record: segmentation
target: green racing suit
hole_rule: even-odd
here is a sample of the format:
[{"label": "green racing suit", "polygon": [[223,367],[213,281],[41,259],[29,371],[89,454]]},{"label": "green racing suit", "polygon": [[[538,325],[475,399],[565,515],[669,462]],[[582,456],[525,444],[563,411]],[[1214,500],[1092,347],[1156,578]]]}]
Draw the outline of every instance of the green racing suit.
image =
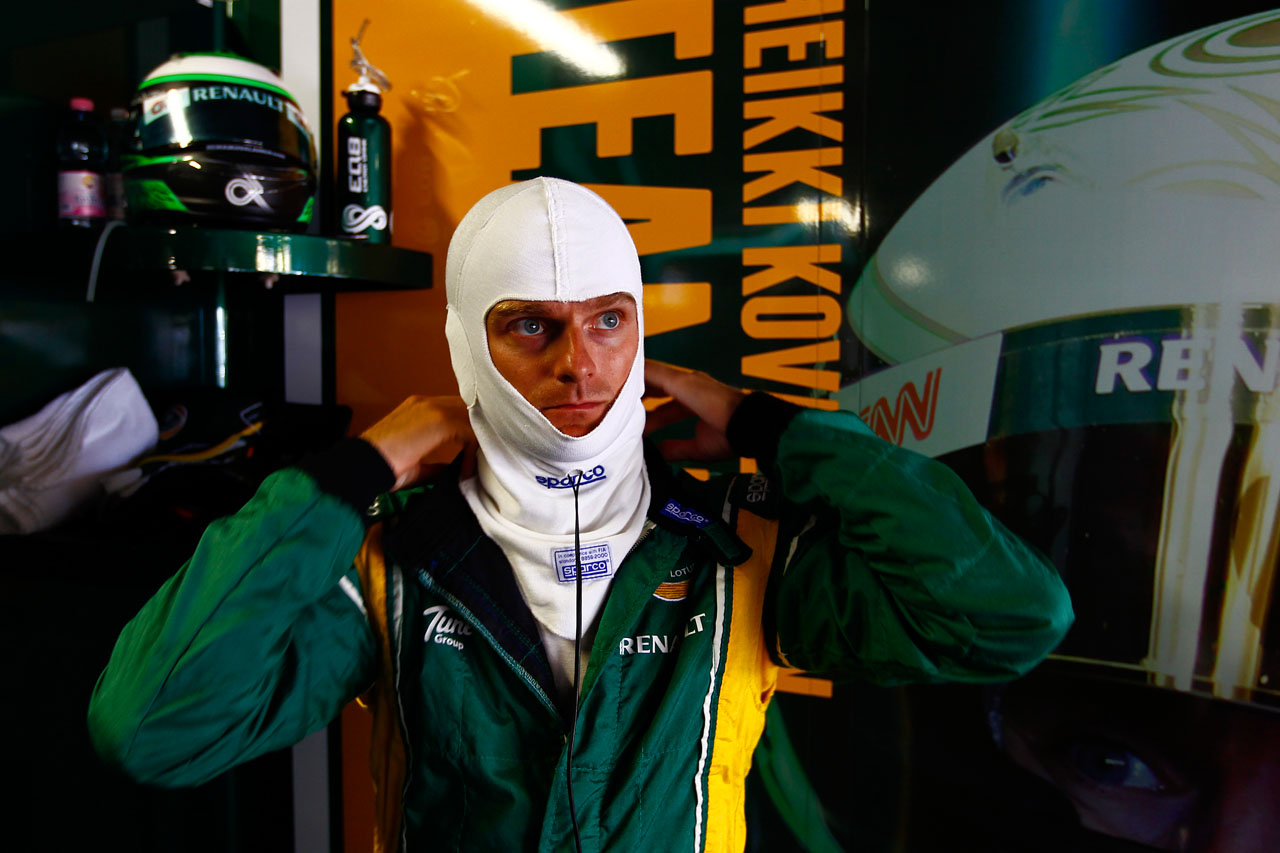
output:
[{"label": "green racing suit", "polygon": [[[1053,566],[984,510],[946,465],[881,440],[851,413],[801,409],[755,393],[737,409],[728,433],[735,450],[759,460],[759,472],[696,480],[648,454],[652,499],[644,534],[620,566],[597,624],[578,706],[559,700],[535,624],[501,552],[482,532],[456,486],[456,470],[417,489],[388,494],[390,470],[370,444],[351,439],[306,466],[273,473],[241,511],[210,526],[193,556],[125,628],[90,701],[90,729],[99,753],[137,779],[163,785],[194,785],[263,752],[289,746],[335,719],[344,705],[362,694],[373,710],[378,850],[573,850],[575,832],[565,780],[569,771],[582,850],[742,850],[745,841],[744,782],[780,667],[881,683],[1007,680],[1032,668],[1060,641],[1072,619],[1069,598]],[[576,714],[576,738],[570,755],[568,732]]]}]

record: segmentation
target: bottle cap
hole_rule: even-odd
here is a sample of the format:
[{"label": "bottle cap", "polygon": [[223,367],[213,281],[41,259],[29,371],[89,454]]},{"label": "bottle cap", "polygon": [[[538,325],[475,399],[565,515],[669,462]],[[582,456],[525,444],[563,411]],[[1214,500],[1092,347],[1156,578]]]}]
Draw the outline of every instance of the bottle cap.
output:
[{"label": "bottle cap", "polygon": [[376,111],[380,109],[382,102],[381,95],[375,90],[356,89],[352,88],[347,90],[344,94],[349,106],[352,110],[361,109]]},{"label": "bottle cap", "polygon": [[380,94],[382,90],[378,86],[375,82],[373,82],[367,74],[361,74],[357,81],[349,86],[345,91],[349,94],[355,92],[371,92]]},{"label": "bottle cap", "polygon": [[94,103],[91,99],[82,97],[74,97],[70,99],[70,108],[77,111],[92,112],[94,109]]}]

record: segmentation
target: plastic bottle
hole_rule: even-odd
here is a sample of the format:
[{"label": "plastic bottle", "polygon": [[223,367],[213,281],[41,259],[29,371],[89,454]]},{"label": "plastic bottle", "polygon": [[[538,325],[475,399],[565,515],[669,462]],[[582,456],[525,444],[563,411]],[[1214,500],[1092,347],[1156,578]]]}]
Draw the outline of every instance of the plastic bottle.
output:
[{"label": "plastic bottle", "polygon": [[390,244],[392,227],[391,184],[391,127],[379,113],[382,102],[381,91],[391,87],[387,78],[364,58],[358,43],[368,21],[352,42],[354,57],[350,65],[360,72],[359,80],[344,92],[350,110],[338,121],[336,195],[342,237],[378,244]]},{"label": "plastic bottle", "polygon": [[106,133],[93,114],[94,105],[91,99],[78,97],[70,99],[70,110],[58,132],[56,143],[58,162],[58,217],[61,225],[73,227],[89,227],[103,223],[105,216],[103,177],[108,155],[108,143]]}]

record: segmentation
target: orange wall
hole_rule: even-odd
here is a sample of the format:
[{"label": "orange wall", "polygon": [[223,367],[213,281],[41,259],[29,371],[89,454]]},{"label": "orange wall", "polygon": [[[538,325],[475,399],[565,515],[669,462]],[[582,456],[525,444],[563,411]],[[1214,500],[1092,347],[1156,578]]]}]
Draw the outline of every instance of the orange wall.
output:
[{"label": "orange wall", "polygon": [[481,18],[464,2],[417,3],[392,0],[369,0],[357,3],[347,0],[333,4],[335,117],[347,112],[340,90],[354,81],[349,41],[366,17],[371,22],[361,42],[365,55],[388,75],[394,87],[384,95],[383,114],[392,125],[393,195],[393,244],[433,254],[435,288],[421,292],[341,294],[336,305],[336,391],[338,401],[354,408],[353,430],[359,431],[410,393],[435,394],[457,393],[443,335],[444,315],[443,262],[451,230],[468,207],[486,192],[509,182],[509,173],[494,152],[502,139],[492,126],[499,106],[478,95],[507,88],[507,52],[515,38],[483,25]]}]

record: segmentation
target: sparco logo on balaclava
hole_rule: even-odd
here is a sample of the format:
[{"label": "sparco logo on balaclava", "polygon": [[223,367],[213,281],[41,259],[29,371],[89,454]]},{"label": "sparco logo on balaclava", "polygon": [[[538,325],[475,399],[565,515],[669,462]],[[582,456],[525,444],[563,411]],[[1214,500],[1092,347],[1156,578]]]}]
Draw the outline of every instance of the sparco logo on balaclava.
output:
[{"label": "sparco logo on balaclava", "polygon": [[583,486],[598,482],[606,479],[606,471],[604,465],[596,465],[589,472],[567,474],[560,478],[552,477],[535,476],[536,483],[550,489],[571,489],[575,484]]}]

